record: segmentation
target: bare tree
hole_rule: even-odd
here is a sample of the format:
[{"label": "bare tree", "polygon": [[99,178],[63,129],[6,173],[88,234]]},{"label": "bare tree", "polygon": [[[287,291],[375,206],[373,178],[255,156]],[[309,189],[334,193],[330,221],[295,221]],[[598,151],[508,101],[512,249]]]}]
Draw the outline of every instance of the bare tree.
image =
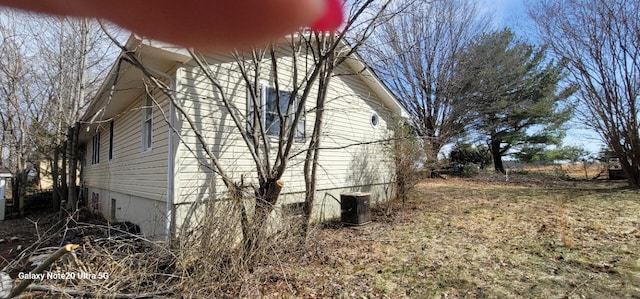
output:
[{"label": "bare tree", "polygon": [[305,219],[302,230],[306,239],[308,232],[311,223],[317,185],[317,175],[319,168],[319,156],[322,149],[323,129],[323,124],[328,87],[336,69],[348,59],[352,59],[378,27],[393,18],[407,6],[402,4],[390,10],[391,1],[381,1],[377,3],[373,1],[355,1],[351,7],[345,27],[340,34],[328,36],[323,34],[322,38],[316,35],[315,42],[307,40],[306,47],[312,50],[314,62],[320,70],[317,86],[316,99],[316,116],[305,157],[304,163],[305,193],[305,200],[303,212]]},{"label": "bare tree", "polygon": [[0,34],[2,38],[0,62],[0,107],[0,121],[2,121],[2,129],[3,138],[8,146],[8,156],[2,158],[14,174],[13,187],[13,199],[17,200],[19,213],[24,214],[24,195],[26,190],[28,161],[33,157],[35,147],[29,131],[34,120],[41,116],[38,101],[38,91],[34,88],[34,71],[29,61],[27,38],[21,30],[17,15],[7,11],[2,11],[3,18],[0,22]]},{"label": "bare tree", "polygon": [[[362,0],[351,3],[347,21],[341,32],[333,34],[303,30],[291,36],[287,44],[274,44],[265,49],[258,49],[248,52],[235,52],[234,57],[249,93],[248,113],[245,121],[241,111],[228,99],[223,95],[225,91],[213,73],[209,72],[203,56],[191,50],[192,57],[205,72],[211,84],[217,89],[225,106],[229,111],[236,129],[240,133],[253,160],[257,175],[257,184],[251,187],[254,196],[253,217],[246,217],[247,212],[243,208],[245,244],[249,251],[262,240],[268,217],[276,206],[284,183],[281,179],[293,159],[301,153],[305,154],[303,170],[305,179],[305,202],[303,212],[305,219],[301,230],[305,236],[311,220],[312,210],[315,198],[319,153],[321,149],[322,131],[327,93],[334,70],[348,59],[353,59],[353,55],[371,33],[378,23],[385,18],[389,0],[378,3],[372,0]],[[237,190],[245,189],[244,182],[234,181],[222,166],[216,166],[218,172],[223,178],[226,187],[239,197]],[[313,129],[309,137],[309,142],[305,150],[299,151],[299,142],[305,140],[304,130],[307,111],[315,111]],[[265,92],[275,94],[275,111],[260,103],[260,95]],[[273,77],[274,89],[265,89],[260,82],[260,78],[266,70]],[[282,54],[292,58],[290,65],[280,66]],[[307,103],[315,103],[315,107],[309,108]]]},{"label": "bare tree", "polygon": [[[67,128],[74,128],[82,113],[85,105],[92,96],[107,66],[105,62],[113,55],[113,46],[105,39],[99,26],[93,21],[82,19],[47,17],[1,9],[0,33],[2,40],[1,70],[2,98],[7,99],[0,104],[3,147],[10,149],[8,157],[2,157],[13,170],[16,175],[14,195],[18,198],[22,198],[25,192],[26,174],[27,166],[39,170],[41,162],[48,161],[50,166],[54,192],[54,208],[59,208],[61,200],[70,197],[68,208],[75,208],[77,200],[76,185],[77,162],[78,158],[77,147],[73,142],[76,132]],[[20,212],[25,207],[20,199]]]},{"label": "bare tree", "polygon": [[543,40],[558,57],[566,62],[571,73],[570,80],[580,87],[578,95],[580,115],[586,126],[593,128],[616,154],[630,186],[640,187],[640,133],[638,128],[640,117],[639,111],[640,77],[640,22],[638,16],[640,5],[639,1],[610,0],[570,1],[548,0],[531,4],[529,12],[540,31]]},{"label": "bare tree", "polygon": [[[335,69],[349,59],[354,59],[355,51],[371,33],[375,26],[382,18],[390,1],[359,0],[351,3],[349,17],[342,31],[338,33],[314,32],[303,29],[287,37],[286,41],[272,44],[267,47],[244,51],[233,51],[231,55],[233,74],[239,73],[241,90],[246,90],[247,98],[246,106],[233,99],[235,89],[229,90],[227,83],[238,79],[218,70],[212,56],[192,49],[188,50],[198,72],[202,74],[211,88],[211,92],[231,124],[226,126],[239,138],[243,153],[251,159],[254,175],[235,177],[233,170],[226,165],[220,152],[216,152],[206,132],[199,128],[198,122],[176,97],[170,85],[159,78],[138,59],[134,52],[121,46],[126,56],[126,61],[139,68],[145,75],[152,86],[161,90],[184,120],[207,157],[202,163],[220,179],[228,196],[239,211],[246,258],[250,258],[264,240],[269,217],[277,205],[284,182],[281,177],[290,169],[291,163],[303,164],[305,180],[305,221],[302,232],[306,233],[315,197],[315,180],[318,170],[318,157],[321,147],[324,106],[331,78],[335,76]],[[313,130],[310,136],[305,136],[306,118],[310,113],[314,114]],[[268,77],[271,83],[266,87],[262,80]],[[265,103],[265,97],[270,100]]]},{"label": "bare tree", "polygon": [[[36,51],[40,65],[38,69],[38,85],[43,94],[43,107],[46,117],[40,124],[40,131],[31,133],[47,137],[40,142],[39,151],[41,156],[49,162],[54,192],[53,204],[55,209],[59,208],[61,199],[67,200],[66,209],[71,210],[76,208],[78,196],[76,183],[78,154],[77,137],[77,124],[88,102],[93,96],[108,66],[107,62],[115,55],[114,47],[106,38],[97,22],[84,18],[79,19],[46,17],[26,14],[22,17],[26,23],[25,30],[30,35],[32,46]],[[43,27],[50,30],[42,31]]]},{"label": "bare tree", "polygon": [[410,5],[393,19],[386,22],[374,36],[366,49],[367,56],[372,57],[376,71],[384,78],[397,98],[402,102],[408,111],[419,136],[423,139],[427,160],[432,163],[436,161],[441,148],[463,132],[466,114],[463,107],[457,107],[452,87],[456,79],[453,71],[459,61],[461,52],[488,28],[488,19],[482,16],[477,2],[473,0],[433,1],[416,1],[406,0],[393,3],[397,5]]}]

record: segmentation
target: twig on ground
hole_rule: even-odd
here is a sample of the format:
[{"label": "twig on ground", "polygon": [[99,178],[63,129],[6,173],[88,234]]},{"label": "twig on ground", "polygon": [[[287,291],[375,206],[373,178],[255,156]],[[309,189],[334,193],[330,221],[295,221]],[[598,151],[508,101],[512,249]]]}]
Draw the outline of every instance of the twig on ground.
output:
[{"label": "twig on ground", "polygon": [[[57,260],[61,257],[70,252],[80,247],[79,245],[69,244],[58,249],[55,253],[50,256],[41,264],[35,269],[30,273],[34,274],[38,274],[48,268]],[[33,282],[33,279],[24,279],[21,283],[14,287],[9,295],[9,299],[15,297],[21,293],[27,286]]]},{"label": "twig on ground", "polygon": [[590,276],[589,279],[586,280],[574,288],[570,291],[565,294],[566,295],[562,297],[563,299],[567,298],[567,299],[571,297],[574,294],[582,287],[592,280],[593,280],[594,276]]},{"label": "twig on ground", "polygon": [[277,253],[271,244],[270,243],[270,248],[271,248],[277,261],[279,266],[280,266],[284,280],[292,295],[294,292],[289,282],[288,282],[286,273],[279,258]]},{"label": "twig on ground", "polygon": [[151,298],[156,298],[159,296],[172,295],[176,291],[172,289],[163,291],[153,292],[146,293],[134,294],[112,293],[106,294],[95,292],[61,288],[55,286],[49,285],[32,285],[27,288],[28,291],[40,291],[58,293],[74,296],[83,297],[87,297],[96,298],[94,297],[108,298],[121,299],[119,298],[128,299]]},{"label": "twig on ground", "polygon": [[27,216],[26,220],[30,222],[34,225],[35,229],[38,239],[39,241],[41,238],[41,237],[38,227],[38,221],[34,221],[30,219]]}]

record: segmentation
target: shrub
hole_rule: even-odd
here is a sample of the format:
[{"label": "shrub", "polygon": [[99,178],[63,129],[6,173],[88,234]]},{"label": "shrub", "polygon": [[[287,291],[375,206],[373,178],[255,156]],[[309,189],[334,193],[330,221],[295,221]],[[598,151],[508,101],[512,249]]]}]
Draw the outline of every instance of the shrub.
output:
[{"label": "shrub", "polygon": [[406,197],[410,190],[417,184],[421,177],[420,165],[422,164],[422,160],[423,152],[419,142],[414,128],[402,121],[397,121],[394,125],[393,141],[390,150],[395,170],[396,192],[397,198],[401,198],[404,204]]},{"label": "shrub", "polygon": [[460,165],[467,165],[474,164],[479,165],[480,169],[484,169],[488,165],[491,163],[492,159],[490,152],[486,146],[477,146],[475,147],[468,143],[459,142],[455,145],[450,154],[450,161],[455,164]]}]

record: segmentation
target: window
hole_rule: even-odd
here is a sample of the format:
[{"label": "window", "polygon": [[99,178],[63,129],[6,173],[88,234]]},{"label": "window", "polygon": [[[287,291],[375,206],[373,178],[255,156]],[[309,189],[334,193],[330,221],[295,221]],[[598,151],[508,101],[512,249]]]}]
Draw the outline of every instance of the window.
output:
[{"label": "window", "polygon": [[109,160],[112,160],[113,158],[113,154],[114,136],[114,121],[111,121],[110,124],[109,144]]},{"label": "window", "polygon": [[81,206],[82,206],[86,207],[88,202],[89,196],[88,198],[89,194],[88,187],[85,187],[81,189],[81,193],[79,196],[80,207]]},{"label": "window", "polygon": [[372,112],[370,121],[372,126],[375,128],[377,128],[379,125],[380,121],[379,116],[376,112]]},{"label": "window", "polygon": [[142,151],[149,151],[152,147],[152,141],[153,133],[152,135],[153,127],[153,102],[150,96],[148,94],[147,97],[142,108]]},{"label": "window", "polygon": [[112,198],[111,201],[111,220],[114,221],[116,220],[116,209],[117,211],[116,199]]},{"label": "window", "polygon": [[[292,97],[291,92],[281,90],[277,93],[275,88],[269,87],[261,87],[260,98],[262,108],[262,119],[267,136],[275,139],[279,138],[281,128],[280,119],[280,115],[282,115],[286,124],[291,127],[295,119],[295,115],[300,99],[296,98],[294,103],[288,111],[290,101]],[[295,129],[295,137],[297,141],[304,141],[305,136],[306,118],[304,111]],[[248,111],[247,115],[249,132],[251,132],[253,125],[253,116],[254,114],[253,103],[249,95],[247,105]]]},{"label": "window", "polygon": [[100,153],[100,132],[99,132],[93,136],[92,141],[92,166],[93,164],[97,164],[99,163]]},{"label": "window", "polygon": [[293,217],[300,216],[304,215],[304,209],[305,203],[303,202],[293,202],[295,203],[283,204],[282,206],[283,216],[288,217]]},{"label": "window", "polygon": [[93,210],[94,211],[98,211],[100,207],[99,194],[100,193],[92,192],[91,201],[91,207]]}]

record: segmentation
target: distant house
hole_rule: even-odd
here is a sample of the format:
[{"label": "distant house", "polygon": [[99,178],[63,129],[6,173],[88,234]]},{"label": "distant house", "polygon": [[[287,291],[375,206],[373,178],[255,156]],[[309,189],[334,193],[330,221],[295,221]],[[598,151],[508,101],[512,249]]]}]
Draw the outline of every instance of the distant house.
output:
[{"label": "distant house", "polygon": [[13,178],[13,174],[6,168],[0,166],[0,220],[4,220],[5,219],[6,209],[6,197],[5,199],[7,184],[7,179]]},{"label": "distant house", "polygon": [[[130,221],[139,225],[146,236],[166,237],[184,224],[189,206],[199,200],[226,196],[224,186],[212,171],[204,166],[208,161],[184,117],[161,91],[150,86],[141,71],[125,60],[123,53],[112,68],[103,85],[82,119],[83,127],[80,139],[83,149],[81,180],[81,191],[88,207],[114,221]],[[360,59],[352,58],[335,70],[329,89],[324,125],[323,146],[327,148],[321,154],[315,217],[320,220],[340,216],[339,198],[341,193],[349,191],[371,192],[373,200],[384,200],[393,195],[392,174],[384,142],[376,142],[391,137],[390,127],[393,117],[402,114],[403,109]],[[255,171],[249,154],[226,110],[201,70],[185,50],[131,36],[126,45],[156,75],[169,85],[181,107],[195,120],[195,124],[212,146],[212,150],[235,178],[245,177],[251,178]],[[212,54],[207,57],[207,62],[240,111],[247,111],[247,91],[239,74],[237,64],[231,55]],[[292,160],[283,178],[284,183],[280,203],[287,204],[304,201],[304,185],[301,161],[305,155],[299,155]],[[307,102],[305,121],[295,129],[302,150],[313,128],[315,111],[313,102]],[[266,109],[271,106],[274,78],[267,73],[260,80],[262,88],[261,100]],[[282,90],[289,78],[279,73],[278,79]],[[285,52],[280,59],[283,65],[291,61]]]}]

